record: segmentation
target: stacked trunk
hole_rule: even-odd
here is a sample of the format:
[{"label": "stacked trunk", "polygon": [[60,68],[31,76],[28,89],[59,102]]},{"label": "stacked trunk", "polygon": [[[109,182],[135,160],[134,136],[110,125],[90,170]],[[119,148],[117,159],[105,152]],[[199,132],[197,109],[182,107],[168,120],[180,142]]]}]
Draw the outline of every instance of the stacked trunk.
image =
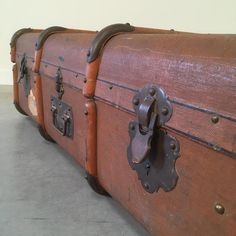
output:
[{"label": "stacked trunk", "polygon": [[88,182],[95,191],[101,194],[110,195],[125,207],[154,235],[235,235],[236,187],[232,181],[236,174],[236,98],[236,35],[209,35],[133,27],[128,24],[115,24],[107,27],[97,33],[89,31],[71,30],[60,27],[52,27],[43,31],[26,29],[19,31],[13,36],[11,44],[12,62],[16,63],[13,67],[14,91],[14,102],[19,112],[32,116],[38,124],[41,135],[48,140],[54,140],[79,162],[86,170]]}]

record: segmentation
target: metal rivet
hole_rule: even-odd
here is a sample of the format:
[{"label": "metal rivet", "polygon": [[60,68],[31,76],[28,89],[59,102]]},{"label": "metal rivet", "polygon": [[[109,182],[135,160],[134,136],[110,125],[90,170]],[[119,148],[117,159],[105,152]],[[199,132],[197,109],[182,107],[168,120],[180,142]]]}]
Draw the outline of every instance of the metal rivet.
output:
[{"label": "metal rivet", "polygon": [[211,117],[212,124],[213,123],[215,124],[219,122],[219,117],[215,115]]},{"label": "metal rivet", "polygon": [[133,100],[133,104],[136,105],[140,104],[139,103],[139,99],[138,98],[134,98]]},{"label": "metal rivet", "polygon": [[148,169],[150,168],[150,163],[146,163],[145,167]]},{"label": "metal rivet", "polygon": [[87,79],[85,77],[83,82],[86,83],[87,81]]},{"label": "metal rivet", "polygon": [[147,188],[147,191],[150,187],[148,183],[145,183],[144,186],[146,190]]},{"label": "metal rivet", "polygon": [[132,123],[130,123],[129,127],[132,131],[133,130],[135,129],[135,125]]},{"label": "metal rivet", "polygon": [[170,146],[173,151],[176,147],[176,144],[175,143],[171,143]]},{"label": "metal rivet", "polygon": [[167,115],[169,112],[169,110],[165,107],[163,107],[161,112],[163,115]]},{"label": "metal rivet", "polygon": [[112,90],[113,88],[113,86],[110,86],[109,89]]},{"label": "metal rivet", "polygon": [[88,111],[86,111],[88,110],[84,111],[84,115],[88,115]]},{"label": "metal rivet", "polygon": [[152,97],[154,95],[156,91],[155,90],[154,88],[150,88],[149,91],[149,93]]},{"label": "metal rivet", "polygon": [[90,49],[87,53],[87,57],[91,56],[90,55]]},{"label": "metal rivet", "polygon": [[215,206],[215,209],[217,213],[223,215],[225,211],[225,209],[223,205],[219,203],[218,202]]},{"label": "metal rivet", "polygon": [[76,74],[75,77],[78,78],[78,74]]}]

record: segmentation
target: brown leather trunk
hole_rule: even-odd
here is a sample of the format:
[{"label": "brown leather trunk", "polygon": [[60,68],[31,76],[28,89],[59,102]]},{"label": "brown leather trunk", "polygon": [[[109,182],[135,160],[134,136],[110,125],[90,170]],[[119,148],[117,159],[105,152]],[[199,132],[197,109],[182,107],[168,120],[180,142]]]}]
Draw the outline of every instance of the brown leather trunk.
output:
[{"label": "brown leather trunk", "polygon": [[[85,168],[90,186],[98,193],[111,196],[118,201],[134,215],[146,228],[153,235],[235,235],[236,211],[236,187],[233,181],[236,173],[236,99],[236,35],[209,35],[134,27],[127,24],[117,24],[106,27],[96,34],[90,31],[70,30],[59,27],[51,27],[41,33],[38,38],[33,60],[34,49],[30,49],[31,67],[34,71],[32,87],[32,93],[35,99],[36,117],[42,136],[55,141],[67,151]],[[15,98],[18,105],[17,75],[18,71],[14,68]],[[32,114],[26,99],[21,104],[24,112]],[[27,48],[29,38],[25,38],[21,43]],[[12,55],[14,63],[15,50],[12,46]],[[28,50],[24,49],[21,54]]]},{"label": "brown leather trunk", "polygon": [[37,116],[35,100],[34,94],[35,92],[34,76],[32,72],[32,67],[34,62],[34,58],[35,44],[39,35],[41,31],[36,29],[24,28],[25,29],[18,30],[13,36],[10,43],[11,49],[11,61],[14,63],[13,68],[13,85],[14,103],[17,110],[24,115],[28,115],[32,117],[37,120]]},{"label": "brown leather trunk", "polygon": [[[233,181],[236,176],[236,98],[236,35],[172,34],[138,34],[125,33],[111,38],[101,44],[99,53],[91,60],[92,55],[88,55],[87,76],[87,82],[84,88],[84,95],[88,97],[94,97],[97,111],[97,156],[94,162],[97,166],[96,173],[99,182],[112,197],[117,200],[135,216],[147,229],[153,235],[235,235],[236,211],[236,186]],[[100,38],[96,38],[90,51],[94,52],[93,47]]]}]

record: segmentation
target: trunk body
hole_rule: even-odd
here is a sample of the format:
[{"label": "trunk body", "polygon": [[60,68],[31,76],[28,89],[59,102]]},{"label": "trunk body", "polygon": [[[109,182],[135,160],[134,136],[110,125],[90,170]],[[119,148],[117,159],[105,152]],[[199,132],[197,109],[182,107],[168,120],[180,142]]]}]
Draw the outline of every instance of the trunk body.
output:
[{"label": "trunk body", "polygon": [[[231,180],[235,179],[236,167],[236,71],[236,36],[232,35],[171,34],[122,34],[111,39],[104,48],[100,61],[101,61],[96,83],[95,100],[97,107],[97,146],[98,180],[110,195],[117,200],[126,208],[154,235],[235,235],[236,193],[236,186]],[[129,131],[129,123],[137,119],[133,106],[133,98],[137,91],[150,84],[161,87],[166,93],[173,108],[173,113],[169,121],[161,127],[178,140],[180,148],[180,157],[176,162],[175,168],[178,176],[178,184],[169,192],[165,192],[161,189],[151,194],[144,190],[136,172],[129,165],[127,158],[127,149],[130,142]],[[216,212],[217,204],[224,207],[225,211],[222,216]],[[158,153],[158,149],[153,151]]]},{"label": "trunk body", "polygon": [[[19,37],[16,46],[12,47],[12,61],[16,63],[13,68],[15,104],[19,105],[22,112],[34,117],[45,137],[52,138],[80,163],[86,169],[88,182],[94,190],[101,194],[109,194],[118,201],[145,226],[152,235],[235,235],[236,200],[236,187],[234,183],[236,166],[236,35],[209,35],[153,29],[138,28],[125,24],[117,24],[106,27],[98,33],[78,30],[69,30],[59,27],[53,27],[41,32],[28,32]],[[26,59],[27,71],[30,84],[27,97],[24,84],[17,82],[22,71],[20,65]],[[37,37],[39,38],[35,51],[34,47]]]}]

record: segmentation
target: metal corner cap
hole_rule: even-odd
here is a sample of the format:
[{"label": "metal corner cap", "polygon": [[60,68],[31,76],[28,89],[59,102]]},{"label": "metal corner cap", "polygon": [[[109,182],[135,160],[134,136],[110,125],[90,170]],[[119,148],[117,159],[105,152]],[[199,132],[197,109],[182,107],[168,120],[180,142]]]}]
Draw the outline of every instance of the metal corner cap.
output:
[{"label": "metal corner cap", "polygon": [[11,47],[15,47],[17,39],[22,35],[26,33],[28,33],[32,31],[32,29],[30,28],[23,28],[21,29],[16,31],[13,35],[10,41],[10,45]]},{"label": "metal corner cap", "polygon": [[122,33],[135,31],[135,27],[130,25],[131,24],[127,23],[125,24],[113,24],[106,27],[99,31],[92,42],[91,46],[87,55],[87,62],[90,63],[94,61],[99,55],[101,51],[104,46],[109,40],[111,38],[117,34]]},{"label": "metal corner cap", "polygon": [[58,26],[52,26],[54,27],[50,27],[46,29],[41,32],[35,45],[35,49],[38,50],[42,47],[47,38],[52,34],[53,34],[57,32],[64,31],[66,30],[66,28]]}]

